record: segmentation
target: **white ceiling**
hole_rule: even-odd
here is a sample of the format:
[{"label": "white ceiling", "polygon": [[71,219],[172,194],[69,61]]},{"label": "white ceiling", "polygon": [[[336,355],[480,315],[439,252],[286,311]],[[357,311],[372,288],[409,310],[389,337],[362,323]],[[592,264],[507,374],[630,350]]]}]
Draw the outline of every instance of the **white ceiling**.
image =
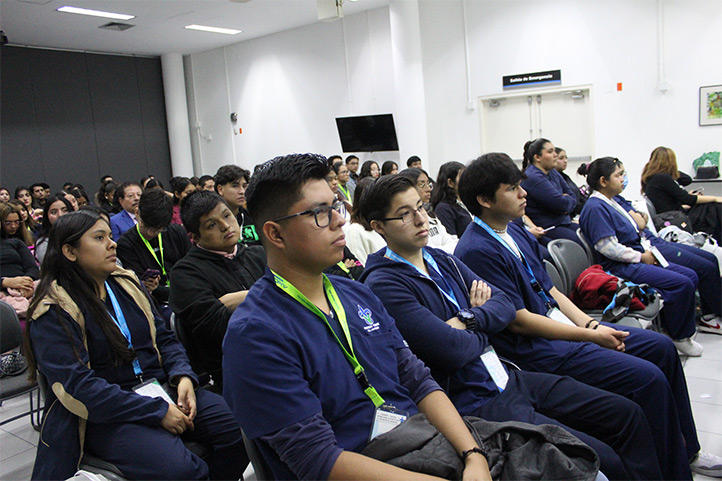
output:
[{"label": "white ceiling", "polygon": [[[159,55],[167,53],[191,54],[318,22],[317,0],[251,0],[246,3],[228,0],[0,0],[0,28],[8,37],[10,44],[85,51],[148,55]],[[135,26],[125,31],[105,30],[97,27],[116,20],[57,12],[56,9],[65,5],[135,15],[133,19],[124,22]],[[343,3],[344,16],[387,5],[390,0],[369,0],[347,1]],[[239,35],[227,35],[187,30],[184,25],[198,24],[243,30]]]}]

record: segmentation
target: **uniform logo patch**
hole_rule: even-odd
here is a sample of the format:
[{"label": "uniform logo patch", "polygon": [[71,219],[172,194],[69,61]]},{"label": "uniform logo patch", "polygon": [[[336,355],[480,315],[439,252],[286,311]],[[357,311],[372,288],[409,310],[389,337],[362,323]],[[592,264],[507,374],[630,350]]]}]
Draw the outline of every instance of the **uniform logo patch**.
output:
[{"label": "uniform logo patch", "polygon": [[374,321],[372,317],[372,313],[370,309],[363,307],[357,304],[357,311],[359,318],[363,320],[366,324],[363,329],[368,333],[378,330],[380,328],[379,323]]}]

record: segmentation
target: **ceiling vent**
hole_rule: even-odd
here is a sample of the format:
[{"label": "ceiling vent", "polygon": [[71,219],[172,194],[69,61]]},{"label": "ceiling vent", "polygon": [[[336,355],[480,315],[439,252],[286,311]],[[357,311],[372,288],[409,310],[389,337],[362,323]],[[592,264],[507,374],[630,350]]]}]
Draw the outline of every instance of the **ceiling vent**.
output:
[{"label": "ceiling vent", "polygon": [[135,26],[130,24],[119,22],[110,22],[108,23],[103,25],[98,28],[119,31],[123,31],[131,28]]}]

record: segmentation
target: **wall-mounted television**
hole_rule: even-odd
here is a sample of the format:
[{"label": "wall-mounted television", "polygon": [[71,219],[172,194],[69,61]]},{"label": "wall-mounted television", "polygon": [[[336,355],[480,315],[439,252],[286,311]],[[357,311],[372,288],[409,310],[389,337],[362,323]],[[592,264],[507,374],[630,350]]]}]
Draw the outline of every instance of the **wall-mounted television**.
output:
[{"label": "wall-mounted television", "polygon": [[398,151],[398,143],[392,114],[381,114],[375,115],[344,117],[337,117],[336,121],[343,152],[347,153],[358,152]]}]

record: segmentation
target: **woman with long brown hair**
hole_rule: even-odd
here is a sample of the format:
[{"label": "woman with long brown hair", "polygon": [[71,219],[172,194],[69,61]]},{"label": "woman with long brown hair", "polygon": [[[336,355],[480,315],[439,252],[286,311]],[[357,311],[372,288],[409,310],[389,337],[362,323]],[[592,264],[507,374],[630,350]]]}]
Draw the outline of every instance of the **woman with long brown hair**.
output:
[{"label": "woman with long brown hair", "polygon": [[660,146],[654,149],[651,154],[650,159],[643,169],[641,182],[642,186],[642,191],[654,205],[658,214],[670,211],[684,211],[689,217],[694,230],[706,232],[715,237],[718,243],[722,243],[722,197],[688,192],[677,182],[680,176],[675,153],[672,149]]}]

